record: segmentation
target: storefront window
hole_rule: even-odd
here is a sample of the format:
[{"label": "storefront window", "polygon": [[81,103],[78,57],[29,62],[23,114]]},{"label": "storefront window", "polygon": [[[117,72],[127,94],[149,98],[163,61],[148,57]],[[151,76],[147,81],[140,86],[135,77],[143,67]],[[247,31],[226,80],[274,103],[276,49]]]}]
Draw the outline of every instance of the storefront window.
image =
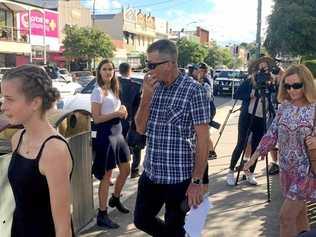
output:
[{"label": "storefront window", "polygon": [[6,24],[6,14],[5,10],[0,8],[0,27],[2,27],[6,25],[5,22]]}]

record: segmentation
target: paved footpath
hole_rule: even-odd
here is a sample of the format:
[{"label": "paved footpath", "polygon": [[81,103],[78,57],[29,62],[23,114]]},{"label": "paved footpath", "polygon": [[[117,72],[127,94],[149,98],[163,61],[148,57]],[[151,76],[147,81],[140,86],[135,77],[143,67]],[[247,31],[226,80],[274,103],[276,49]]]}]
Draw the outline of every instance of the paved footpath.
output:
[{"label": "paved footpath", "polygon": [[[258,186],[250,186],[242,180],[239,185],[235,187],[226,186],[226,175],[228,168],[231,154],[236,143],[237,135],[237,126],[239,113],[237,112],[231,115],[216,150],[219,159],[209,161],[209,167],[210,185],[209,183],[210,199],[215,207],[209,211],[209,213],[202,236],[207,237],[277,237],[279,232],[278,219],[278,211],[282,202],[279,191],[278,176],[270,177],[271,195],[271,202],[267,203],[267,191],[265,169],[265,161],[258,162],[256,171],[257,175]],[[116,230],[105,230],[100,228],[95,225],[95,218],[81,233],[80,237],[144,237],[148,235],[136,229],[132,221],[132,213],[125,215],[121,214],[116,210],[110,210],[110,216],[122,226]],[[135,203],[137,187],[137,179],[129,179],[124,189],[122,200],[132,211]],[[215,120],[221,123],[223,123],[232,105],[232,100],[218,108]],[[212,129],[212,138],[215,143],[218,136],[218,131]],[[95,205],[97,208],[97,183],[95,183]],[[163,211],[159,214],[163,217]]]}]

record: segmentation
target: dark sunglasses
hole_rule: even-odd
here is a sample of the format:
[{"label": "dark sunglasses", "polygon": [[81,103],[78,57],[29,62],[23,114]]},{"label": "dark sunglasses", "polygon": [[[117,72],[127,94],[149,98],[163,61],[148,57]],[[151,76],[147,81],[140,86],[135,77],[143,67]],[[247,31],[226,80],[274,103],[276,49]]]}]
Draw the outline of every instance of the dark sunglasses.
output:
[{"label": "dark sunglasses", "polygon": [[168,60],[164,61],[155,63],[150,63],[152,62],[146,61],[146,64],[148,65],[146,65],[149,70],[153,70],[159,65],[164,64],[170,61]]},{"label": "dark sunglasses", "polygon": [[286,90],[290,90],[292,88],[296,90],[299,89],[303,88],[304,84],[301,82],[302,83],[298,83],[288,84],[286,83],[285,85],[284,83],[284,87]]}]

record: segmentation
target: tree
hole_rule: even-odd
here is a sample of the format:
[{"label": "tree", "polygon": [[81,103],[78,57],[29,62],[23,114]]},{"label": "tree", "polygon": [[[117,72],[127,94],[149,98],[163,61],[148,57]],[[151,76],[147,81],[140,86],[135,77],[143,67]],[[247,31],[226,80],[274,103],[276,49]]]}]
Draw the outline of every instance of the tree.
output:
[{"label": "tree", "polygon": [[218,67],[216,66],[222,65],[222,60],[220,48],[215,44],[208,49],[208,53],[205,59],[204,58],[205,63],[206,63],[213,68]]},{"label": "tree", "polygon": [[146,66],[146,60],[147,58],[145,53],[141,53],[140,56],[140,60],[141,68],[145,68]]},{"label": "tree", "polygon": [[233,56],[229,48],[222,48],[215,44],[213,44],[213,46],[208,49],[208,53],[205,59],[204,60],[207,64],[213,68],[220,66],[227,66],[228,68],[232,68],[241,66],[242,64],[241,60],[239,59],[234,60]]},{"label": "tree", "polygon": [[91,66],[92,59],[95,59],[97,57],[109,58],[113,57],[113,52],[115,48],[109,36],[103,32],[95,29],[73,26],[66,25],[64,29],[65,37],[63,43],[65,48],[64,55],[74,59],[87,58],[89,65],[90,70]]},{"label": "tree", "polygon": [[183,38],[178,41],[177,40],[178,54],[179,52],[178,59],[178,64],[182,67],[186,67],[188,64],[193,63],[197,63],[202,62],[207,55],[207,48],[204,46],[196,42],[188,40],[188,39]]},{"label": "tree", "polygon": [[269,24],[266,39],[264,43],[269,53],[273,56],[311,56],[316,55],[316,0],[274,0],[275,4],[272,13],[268,19]]}]

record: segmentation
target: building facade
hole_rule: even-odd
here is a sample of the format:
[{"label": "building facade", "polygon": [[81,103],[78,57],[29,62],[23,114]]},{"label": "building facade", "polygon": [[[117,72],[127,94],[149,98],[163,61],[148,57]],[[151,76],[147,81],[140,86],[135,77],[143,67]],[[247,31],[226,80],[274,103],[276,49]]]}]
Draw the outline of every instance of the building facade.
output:
[{"label": "building facade", "polygon": [[211,45],[209,31],[198,26],[196,29],[197,30],[190,31],[186,31],[183,29],[179,31],[170,31],[170,39],[174,41],[176,41],[182,38],[185,38],[191,41],[202,44],[208,47]]},{"label": "building facade", "polygon": [[9,67],[16,66],[27,63],[43,64],[50,63],[54,63],[62,67],[65,65],[66,60],[63,54],[64,49],[62,43],[65,36],[63,30],[66,24],[71,25],[77,25],[81,27],[92,27],[90,9],[81,6],[80,1],[73,0],[63,1],[51,0],[53,1],[14,1],[0,0],[0,67]]},{"label": "building facade", "polygon": [[11,1],[6,1],[0,0],[0,67],[12,67],[20,64],[24,62],[29,62],[29,58],[31,57],[32,50],[30,42],[30,37],[26,33],[30,30],[25,31],[21,31],[18,25],[17,16],[19,12],[24,11],[28,11],[29,7],[23,4],[16,3]]},{"label": "building facade", "polygon": [[160,38],[168,38],[168,23],[165,21],[159,20],[157,25],[156,18],[149,13],[145,13],[140,10],[138,10],[131,8],[123,8],[121,12],[114,14],[96,15],[94,19],[94,27],[97,29],[106,33],[111,37],[116,49],[115,55],[113,60],[116,65],[120,64],[122,62],[127,62],[131,64],[133,68],[137,68],[141,66],[141,54],[146,52],[146,50],[151,43]]}]

